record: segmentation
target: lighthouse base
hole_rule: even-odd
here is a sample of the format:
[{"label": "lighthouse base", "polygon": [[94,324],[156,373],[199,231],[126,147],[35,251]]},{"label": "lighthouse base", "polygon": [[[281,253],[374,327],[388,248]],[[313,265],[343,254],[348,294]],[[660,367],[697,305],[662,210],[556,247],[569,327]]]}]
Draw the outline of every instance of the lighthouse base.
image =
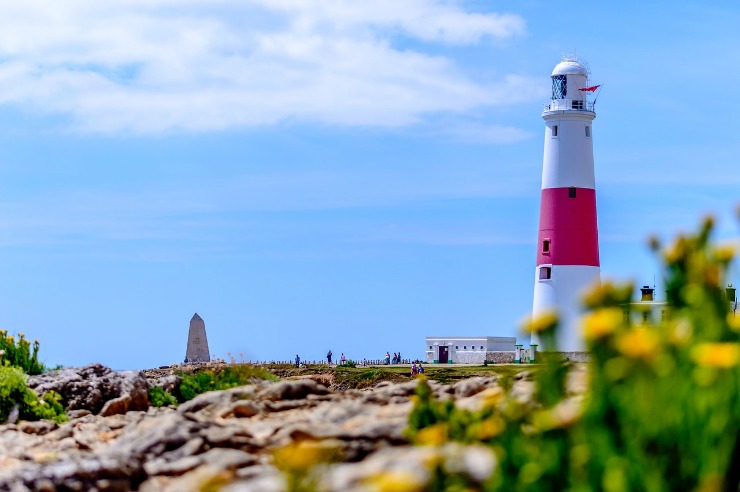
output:
[{"label": "lighthouse base", "polygon": [[[559,321],[555,347],[547,347],[543,346],[537,335],[533,333],[531,343],[540,345],[540,350],[563,352],[585,352],[585,343],[581,335],[580,318],[583,312],[582,299],[583,294],[587,289],[596,285],[600,282],[600,267],[596,266],[568,265],[541,265],[536,268],[533,308],[533,316],[554,310],[558,313]],[[540,269],[544,267],[550,267],[550,273],[549,278],[542,278]]]}]

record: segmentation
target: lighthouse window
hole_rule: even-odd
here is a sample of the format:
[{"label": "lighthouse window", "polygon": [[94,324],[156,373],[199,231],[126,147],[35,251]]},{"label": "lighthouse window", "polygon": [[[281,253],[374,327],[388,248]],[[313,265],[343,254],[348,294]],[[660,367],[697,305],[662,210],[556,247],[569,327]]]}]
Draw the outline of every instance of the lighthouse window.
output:
[{"label": "lighthouse window", "polygon": [[574,187],[569,187],[568,192],[568,197],[571,198],[576,198],[576,188]]},{"label": "lighthouse window", "polygon": [[539,280],[547,280],[551,279],[551,267],[540,267],[539,276]]},{"label": "lighthouse window", "polygon": [[564,99],[567,94],[567,77],[564,75],[557,75],[552,77],[552,99]]},{"label": "lighthouse window", "polygon": [[573,100],[572,103],[572,109],[578,110],[582,110],[584,109],[582,100]]},{"label": "lighthouse window", "polygon": [[590,126],[585,126],[585,136],[590,138],[591,134]]},{"label": "lighthouse window", "polygon": [[553,137],[557,137],[558,135],[558,127],[557,125],[553,125],[552,130],[552,135]]},{"label": "lighthouse window", "polygon": [[548,239],[544,239],[542,245],[542,252],[545,253],[549,253],[550,251],[550,240]]}]

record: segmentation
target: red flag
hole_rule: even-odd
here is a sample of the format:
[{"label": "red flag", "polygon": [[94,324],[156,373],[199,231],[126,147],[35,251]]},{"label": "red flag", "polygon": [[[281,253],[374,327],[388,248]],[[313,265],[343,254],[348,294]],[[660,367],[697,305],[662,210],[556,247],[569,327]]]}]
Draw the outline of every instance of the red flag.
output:
[{"label": "red flag", "polygon": [[597,86],[593,86],[579,89],[580,91],[584,91],[593,92],[597,90],[601,85],[595,85]]}]

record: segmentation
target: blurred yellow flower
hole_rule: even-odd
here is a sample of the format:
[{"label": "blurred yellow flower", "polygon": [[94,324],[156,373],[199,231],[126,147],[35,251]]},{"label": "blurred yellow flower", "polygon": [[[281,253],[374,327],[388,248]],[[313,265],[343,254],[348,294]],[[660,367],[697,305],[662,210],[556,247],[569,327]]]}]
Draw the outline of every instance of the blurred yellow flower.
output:
[{"label": "blurred yellow flower", "polygon": [[672,264],[676,263],[685,256],[686,252],[686,239],[683,237],[679,237],[668,249],[664,250],[663,255],[665,259],[668,264]]},{"label": "blurred yellow flower", "polygon": [[391,471],[381,473],[371,477],[367,480],[370,490],[377,492],[421,492],[425,485],[419,476],[409,472],[401,471]]},{"label": "blurred yellow flower", "polygon": [[583,302],[587,307],[594,308],[613,306],[616,304],[621,304],[630,300],[634,288],[631,283],[616,284],[609,282],[604,282],[590,288],[583,296]]},{"label": "blurred yellow flower", "polygon": [[335,454],[336,450],[331,446],[316,441],[304,440],[306,441],[293,442],[283,447],[276,449],[273,454],[274,461],[277,468],[286,471],[307,471],[315,465],[329,461]]},{"label": "blurred yellow flower", "polygon": [[586,340],[597,340],[613,332],[622,323],[624,316],[622,309],[618,308],[603,308],[592,312],[584,317],[582,321],[582,329],[583,335]]},{"label": "blurred yellow flower", "polygon": [[569,427],[581,419],[583,412],[583,401],[574,397],[560,402],[552,408],[536,412],[533,416],[533,423],[540,431],[545,431],[557,428],[564,428]]},{"label": "blurred yellow flower", "polygon": [[480,393],[478,397],[481,399],[486,407],[494,407],[498,405],[504,395],[504,390],[499,386],[495,386],[493,387],[487,388]]},{"label": "blurred yellow flower", "polygon": [[438,446],[445,443],[447,439],[447,428],[445,424],[436,424],[419,430],[415,438],[417,444]]},{"label": "blurred yellow flower", "polygon": [[734,245],[729,244],[725,244],[717,247],[712,252],[714,259],[722,263],[728,263],[733,259],[736,254],[736,249]]},{"label": "blurred yellow flower", "polygon": [[732,330],[736,332],[740,332],[740,316],[736,313],[730,312],[727,316],[727,321],[730,328]]},{"label": "blurred yellow flower", "polygon": [[645,329],[635,328],[619,336],[615,343],[617,350],[626,357],[635,358],[650,359],[658,354],[659,340],[656,334],[652,331]]},{"label": "blurred yellow flower", "polygon": [[506,428],[506,424],[503,418],[498,415],[494,415],[476,424],[472,430],[472,433],[477,440],[485,441],[497,436]]},{"label": "blurred yellow flower", "polygon": [[544,332],[553,328],[557,325],[558,319],[558,314],[554,311],[548,311],[539,315],[526,317],[521,324],[521,331],[525,333],[539,333]]},{"label": "blurred yellow flower", "polygon": [[723,368],[730,368],[736,366],[740,360],[740,344],[733,342],[716,342],[714,343],[701,343],[694,347],[691,352],[691,357],[697,364],[701,366]]}]

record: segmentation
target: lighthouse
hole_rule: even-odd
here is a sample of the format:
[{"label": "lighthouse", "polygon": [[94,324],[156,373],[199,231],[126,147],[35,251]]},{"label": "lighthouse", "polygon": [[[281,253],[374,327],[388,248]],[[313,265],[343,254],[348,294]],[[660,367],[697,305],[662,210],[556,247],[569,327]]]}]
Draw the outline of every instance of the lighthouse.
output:
[{"label": "lighthouse", "polygon": [[[581,309],[581,295],[585,288],[599,281],[600,273],[596,204],[592,123],[595,118],[594,103],[587,99],[598,87],[590,84],[588,67],[574,56],[566,55],[555,67],[551,75],[552,87],[551,101],[545,106],[542,116],[545,122],[545,130],[537,257],[534,284],[533,315],[556,310],[560,320],[556,350],[563,352],[580,352],[585,350],[578,325]],[[532,334],[532,344],[539,343],[538,337]]]}]

